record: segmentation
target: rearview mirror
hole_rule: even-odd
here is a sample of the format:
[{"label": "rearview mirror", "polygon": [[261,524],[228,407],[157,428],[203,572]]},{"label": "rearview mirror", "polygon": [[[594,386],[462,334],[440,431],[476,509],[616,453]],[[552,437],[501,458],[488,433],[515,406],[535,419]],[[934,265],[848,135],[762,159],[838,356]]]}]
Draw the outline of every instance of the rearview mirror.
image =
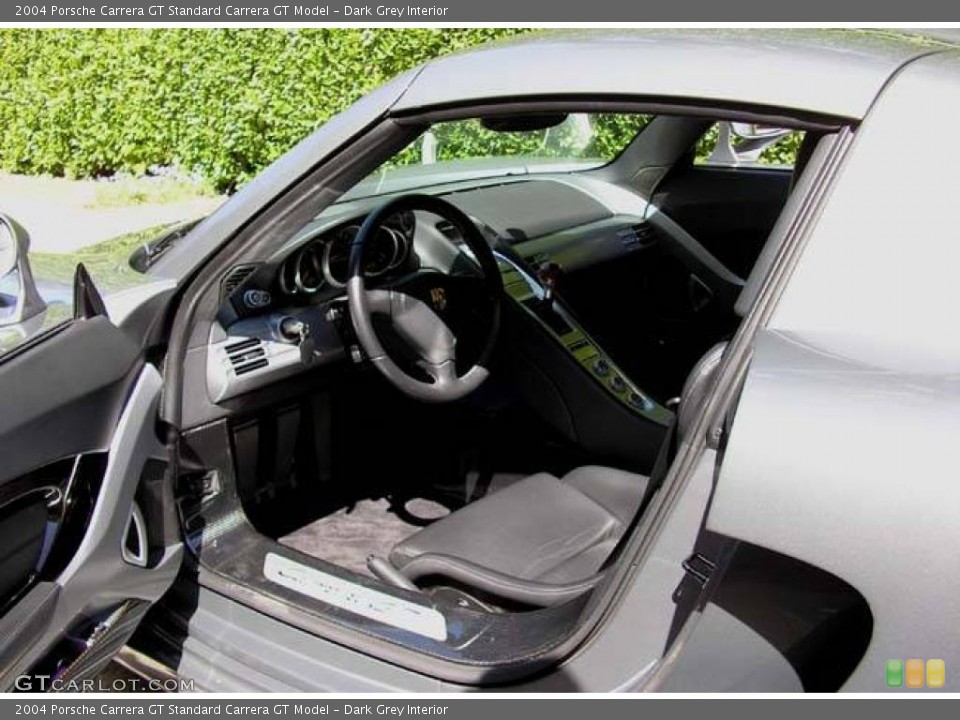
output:
[{"label": "rearview mirror", "polygon": [[0,327],[21,323],[39,314],[46,308],[46,304],[38,292],[28,260],[29,243],[29,235],[23,227],[9,216],[0,213]]},{"label": "rearview mirror", "polygon": [[536,113],[534,114],[519,114],[481,118],[480,122],[485,129],[497,132],[530,132],[552,128],[562,124],[569,116],[565,113]]}]

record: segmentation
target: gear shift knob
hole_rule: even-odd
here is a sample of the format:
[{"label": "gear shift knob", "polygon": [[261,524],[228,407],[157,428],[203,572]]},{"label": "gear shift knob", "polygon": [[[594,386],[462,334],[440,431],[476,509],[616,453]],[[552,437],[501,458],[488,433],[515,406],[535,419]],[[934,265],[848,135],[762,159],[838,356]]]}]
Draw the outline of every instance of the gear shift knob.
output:
[{"label": "gear shift knob", "polygon": [[544,293],[543,300],[546,303],[552,302],[556,286],[558,283],[562,274],[562,268],[555,262],[551,261],[547,261],[538,266],[537,273],[538,280],[543,288]]}]

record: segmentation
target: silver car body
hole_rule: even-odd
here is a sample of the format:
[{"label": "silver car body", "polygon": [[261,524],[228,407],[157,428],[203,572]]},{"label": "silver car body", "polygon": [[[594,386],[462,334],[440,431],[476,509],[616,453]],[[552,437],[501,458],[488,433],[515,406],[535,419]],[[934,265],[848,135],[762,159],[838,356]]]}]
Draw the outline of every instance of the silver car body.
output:
[{"label": "silver car body", "polygon": [[960,618],[960,599],[951,580],[957,561],[943,550],[955,542],[957,530],[952,510],[960,501],[952,452],[960,427],[960,329],[951,317],[957,302],[955,272],[960,260],[954,215],[955,193],[947,170],[960,160],[960,152],[943,141],[960,110],[960,58],[953,54],[922,59],[905,68],[880,96],[858,132],[843,169],[811,230],[804,253],[765,331],[759,337],[708,523],[714,529],[757,541],[845,577],[867,597],[877,627],[868,654],[846,686],[853,691],[875,688],[885,661],[911,651],[916,658],[942,656],[948,666],[960,662],[960,647],[949,628]]},{"label": "silver car body", "polygon": [[[788,554],[844,578],[864,594],[875,617],[875,634],[866,656],[844,688],[852,691],[877,689],[888,657],[936,657],[960,665],[960,644],[950,638],[960,613],[953,554],[960,489],[952,479],[953,443],[960,434],[960,328],[956,320],[955,270],[960,264],[955,227],[955,190],[946,172],[960,161],[960,148],[947,140],[960,115],[960,56],[901,40],[818,31],[761,32],[567,33],[496,46],[437,60],[370,95],[286,156],[212,219],[183,255],[229,234],[229,226],[287,179],[307,168],[377,116],[488,101],[550,96],[620,96],[786,108],[863,122],[836,180],[802,235],[803,254],[778,305],[758,336],[707,523],[710,529]],[[618,611],[563,670],[522,686],[528,690],[589,689],[796,690],[799,686],[781,657],[747,628],[713,608],[683,640],[686,649],[661,658],[673,587],[708,499],[715,453],[707,450],[680,497],[643,571],[636,576]],[[244,609],[250,625],[275,634],[273,668],[285,667],[292,656],[275,645],[295,646],[310,688],[455,690],[317,640]],[[251,686],[210,669],[218,654],[251,657],[226,632],[223,598],[202,593],[194,623],[206,630],[186,642],[180,673],[208,679],[211,690]],[[257,675],[264,687],[306,687],[285,672]]]}]

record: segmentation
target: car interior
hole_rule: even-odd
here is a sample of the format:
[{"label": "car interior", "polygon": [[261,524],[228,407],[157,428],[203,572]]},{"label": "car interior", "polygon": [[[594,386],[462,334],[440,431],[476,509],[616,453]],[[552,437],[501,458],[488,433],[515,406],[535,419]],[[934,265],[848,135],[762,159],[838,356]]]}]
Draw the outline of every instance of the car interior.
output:
[{"label": "car interior", "polygon": [[[704,145],[716,141],[718,119],[701,116],[533,113],[438,122],[292,235],[278,236],[270,254],[227,267],[185,359],[179,498],[181,519],[201,577],[218,577],[304,610],[318,621],[317,630],[342,640],[348,631],[430,656],[483,666],[528,662],[574,627],[658,490],[673,451],[686,437],[715,376],[724,348],[750,306],[744,288],[766,273],[772,252],[767,242],[792,189],[825,132],[800,123],[760,134],[762,147],[794,142],[795,162],[766,163],[759,151],[731,163],[704,161]],[[496,149],[467,157],[444,153],[460,132],[491,141]],[[603,148],[582,138],[587,129],[621,128]]]}]

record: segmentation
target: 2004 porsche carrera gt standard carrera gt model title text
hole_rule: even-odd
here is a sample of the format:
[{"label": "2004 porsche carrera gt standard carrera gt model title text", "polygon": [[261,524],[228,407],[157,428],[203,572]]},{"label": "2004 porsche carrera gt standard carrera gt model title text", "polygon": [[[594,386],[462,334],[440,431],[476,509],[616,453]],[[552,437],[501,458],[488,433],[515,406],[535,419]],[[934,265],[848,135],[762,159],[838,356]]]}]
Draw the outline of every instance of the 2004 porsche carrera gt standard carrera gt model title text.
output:
[{"label": "2004 porsche carrera gt standard carrera gt model title text", "polygon": [[183,678],[206,690],[462,691],[492,688],[531,691],[912,691],[884,683],[887,661],[907,653],[960,667],[952,554],[928,551],[956,546],[954,444],[960,433],[960,326],[956,321],[955,185],[946,173],[960,162],[952,135],[960,116],[960,53],[951,46],[886,33],[720,32],[546,34],[435,60],[377,89],[302,142],[202,222],[173,230],[134,254],[139,285],[104,297],[82,266],[72,291],[59,293],[30,267],[28,229],[0,216],[0,448],[0,681],[55,675],[65,682],[94,676],[112,656],[149,677]]},{"label": "2004 porsche carrera gt standard carrera gt model title text", "polygon": [[17,5],[16,17],[47,17],[72,19],[95,18],[222,18],[329,18],[347,18],[378,17],[390,19],[416,18],[444,18],[450,10],[444,6],[429,6],[343,5],[332,8],[327,4],[282,4],[252,7],[228,5],[222,6],[188,6],[156,4],[144,7],[129,7],[105,5],[68,7],[39,5]]}]

